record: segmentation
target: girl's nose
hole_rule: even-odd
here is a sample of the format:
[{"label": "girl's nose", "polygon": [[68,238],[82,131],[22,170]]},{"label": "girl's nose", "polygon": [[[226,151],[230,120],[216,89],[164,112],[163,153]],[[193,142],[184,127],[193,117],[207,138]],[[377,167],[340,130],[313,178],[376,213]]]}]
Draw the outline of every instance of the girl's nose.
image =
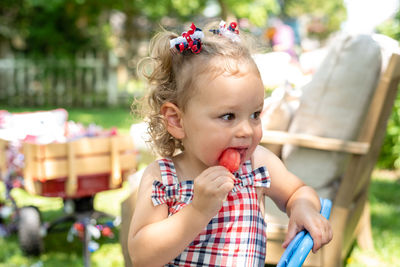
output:
[{"label": "girl's nose", "polygon": [[253,133],[253,128],[251,124],[248,120],[243,120],[238,126],[237,136],[240,137],[247,137],[252,135]]}]

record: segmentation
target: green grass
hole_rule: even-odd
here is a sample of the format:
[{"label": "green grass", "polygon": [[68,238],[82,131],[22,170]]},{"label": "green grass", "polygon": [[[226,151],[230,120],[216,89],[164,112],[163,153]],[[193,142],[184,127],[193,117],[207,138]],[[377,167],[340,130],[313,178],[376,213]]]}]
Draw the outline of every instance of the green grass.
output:
[{"label": "green grass", "polygon": [[399,266],[400,258],[399,247],[400,249],[400,207],[399,203],[400,189],[400,179],[399,175],[392,175],[395,173],[381,172],[376,172],[372,181],[369,198],[371,207],[371,219],[374,243],[374,251],[363,251],[356,245],[347,260],[347,267],[370,267]]},{"label": "green grass", "polygon": [[[15,234],[5,238],[0,238],[0,267],[35,266],[57,267],[64,266],[83,266],[82,248],[82,243],[78,237],[74,238],[73,242],[67,242],[67,231],[51,231],[44,237],[45,251],[40,256],[36,257],[24,255],[19,246],[17,235]],[[21,189],[12,189],[12,195],[16,199],[18,207],[33,205],[39,208],[43,222],[50,222],[55,219],[60,218],[63,214],[63,203],[61,198],[53,198],[30,195],[25,191]],[[105,267],[124,266],[123,258],[119,241],[119,228],[114,228],[113,231],[115,235],[113,238],[102,237],[95,241],[100,244],[99,249],[91,254],[91,263],[93,267]],[[109,213],[115,216],[120,216],[120,204],[128,195],[128,187],[125,183],[122,188],[98,193],[95,198],[94,205],[95,209]],[[4,195],[4,184],[0,182],[0,195]],[[67,230],[73,224],[65,224]]]},{"label": "green grass", "polygon": [[[131,124],[138,121],[131,113],[130,107],[119,107],[117,108],[94,108],[90,109],[78,108],[65,108],[68,112],[68,120],[70,120],[84,124],[86,126],[92,123],[101,126],[106,129],[113,127],[117,127],[120,132],[125,133],[129,133],[129,128]],[[43,110],[50,110],[53,108],[45,108],[41,109],[35,108],[19,108],[1,107],[0,105],[0,110],[3,109],[7,110],[12,113],[25,112],[29,112]]]},{"label": "green grass", "polygon": [[[395,266],[400,262],[400,255],[397,251],[400,247],[400,207],[397,202],[400,190],[400,180],[396,178],[390,178],[378,171],[374,176],[371,184],[370,197],[373,234],[375,250],[371,251],[362,251],[356,244],[347,261],[346,267],[359,267],[372,266],[376,267]],[[16,235],[0,240],[0,267],[19,266],[35,266],[34,264],[40,262],[46,267],[73,266],[83,266],[82,252],[82,244],[76,237],[74,242],[70,243],[66,241],[66,233],[50,233],[45,238],[46,251],[40,257],[27,257],[21,252]],[[103,238],[99,240],[100,248],[91,255],[91,262],[93,267],[123,266],[123,258],[118,239],[118,229],[116,229],[116,236],[111,239]],[[32,204],[40,208],[44,222],[62,215],[62,200],[57,198],[48,198],[29,195],[24,190],[14,189],[13,194],[17,200],[19,206]],[[121,189],[98,193],[95,199],[95,208],[119,216],[121,201],[127,197],[128,191],[126,183]]]}]

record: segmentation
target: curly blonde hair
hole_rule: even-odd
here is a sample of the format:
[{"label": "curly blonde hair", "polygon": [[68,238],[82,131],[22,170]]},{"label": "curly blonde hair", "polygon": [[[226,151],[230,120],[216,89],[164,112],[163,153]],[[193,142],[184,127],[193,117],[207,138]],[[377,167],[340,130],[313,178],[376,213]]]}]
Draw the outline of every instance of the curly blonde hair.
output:
[{"label": "curly blonde hair", "polygon": [[159,112],[164,103],[169,102],[175,105],[184,112],[186,105],[191,97],[196,91],[202,89],[197,87],[196,81],[200,75],[209,75],[210,80],[221,74],[226,72],[232,75],[238,75],[240,71],[239,66],[246,64],[251,67],[259,76],[258,70],[251,56],[249,45],[249,39],[245,39],[242,33],[240,42],[234,42],[228,38],[212,34],[204,30],[205,36],[202,41],[202,49],[199,54],[195,54],[190,51],[179,52],[174,48],[170,48],[170,40],[179,36],[176,34],[165,30],[155,35],[150,42],[150,56],[144,59],[139,63],[138,68],[139,72],[146,78],[149,89],[149,93],[145,99],[146,100],[147,108],[144,112],[146,120],[148,124],[148,130],[151,139],[149,140],[153,147],[160,156],[167,157],[172,157],[177,150],[185,150],[181,141],[173,137],[167,130],[164,118]]}]

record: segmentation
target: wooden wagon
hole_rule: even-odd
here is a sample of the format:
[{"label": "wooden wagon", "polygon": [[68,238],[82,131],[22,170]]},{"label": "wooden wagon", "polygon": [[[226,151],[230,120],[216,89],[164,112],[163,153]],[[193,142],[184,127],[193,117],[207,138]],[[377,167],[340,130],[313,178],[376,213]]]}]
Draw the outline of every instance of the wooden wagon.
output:
[{"label": "wooden wagon", "polygon": [[[84,266],[90,266],[90,256],[89,244],[92,238],[88,228],[93,227],[99,217],[109,217],[114,218],[110,215],[93,209],[93,200],[96,193],[107,190],[119,188],[127,175],[134,172],[136,167],[136,151],[134,147],[132,137],[123,135],[88,137],[62,143],[38,144],[23,142],[20,150],[24,159],[22,169],[22,187],[29,193],[46,197],[63,197],[65,214],[54,221],[42,224],[39,209],[33,206],[17,207],[13,198],[12,201],[16,219],[11,228],[17,231],[21,248],[26,254],[36,255],[42,252],[43,246],[43,232],[47,233],[59,224],[66,222],[80,223],[83,233],[83,248]],[[12,190],[10,180],[15,178],[10,176],[7,155],[8,142],[0,138],[0,178],[8,183],[7,190]],[[73,210],[66,211],[66,205],[72,203]],[[8,193],[9,198],[13,197]]]},{"label": "wooden wagon", "polygon": [[136,167],[135,152],[131,136],[111,136],[109,137],[102,137],[84,138],[64,143],[55,143],[43,145],[26,143],[23,144],[23,152],[25,159],[25,164],[23,172],[25,188],[29,193],[50,197],[75,198],[89,196],[101,191],[117,188],[121,186],[123,176],[132,171]]}]

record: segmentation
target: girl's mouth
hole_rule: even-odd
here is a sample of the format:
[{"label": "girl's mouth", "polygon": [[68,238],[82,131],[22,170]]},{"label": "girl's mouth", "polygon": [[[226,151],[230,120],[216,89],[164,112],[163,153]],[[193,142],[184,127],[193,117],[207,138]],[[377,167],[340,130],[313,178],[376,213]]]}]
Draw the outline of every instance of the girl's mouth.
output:
[{"label": "girl's mouth", "polygon": [[235,148],[232,148],[239,152],[240,156],[241,162],[242,163],[246,155],[247,149],[248,148],[241,147],[237,148],[239,147]]}]

